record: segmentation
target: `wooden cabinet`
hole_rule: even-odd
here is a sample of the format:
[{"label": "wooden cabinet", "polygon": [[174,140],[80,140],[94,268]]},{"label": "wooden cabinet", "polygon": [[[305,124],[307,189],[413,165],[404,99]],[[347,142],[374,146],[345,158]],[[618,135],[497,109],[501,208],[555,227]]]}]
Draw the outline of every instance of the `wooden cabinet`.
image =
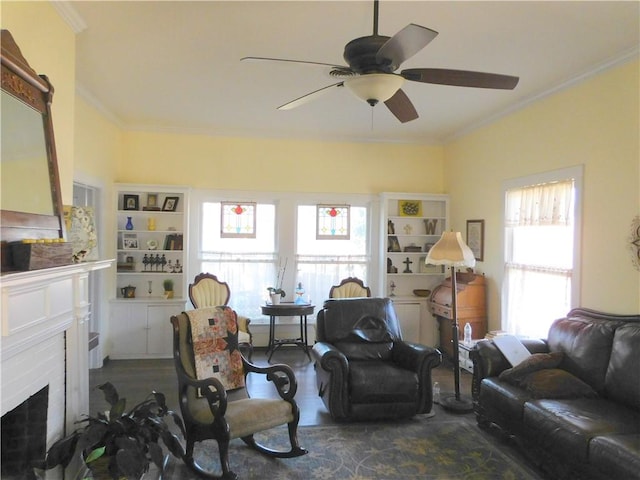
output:
[{"label": "wooden cabinet", "polygon": [[[459,340],[463,340],[463,330],[466,323],[470,324],[472,328],[472,338],[479,339],[485,336],[487,329],[486,298],[486,285],[484,275],[464,272],[458,272],[456,276],[457,288],[457,313],[459,328]],[[448,277],[438,286],[432,292],[430,300],[431,311],[438,321],[440,336],[440,350],[451,358],[453,354],[452,339],[452,321],[453,317],[452,304],[452,290],[451,277]]]},{"label": "wooden cabinet", "polygon": [[[117,184],[115,199],[116,228],[115,237],[117,263],[114,296],[111,301],[111,310],[109,330],[109,354],[113,358],[171,357],[172,351],[170,316],[184,311],[187,299],[187,282],[186,278],[188,229],[188,188],[170,186],[129,184]],[[171,281],[173,285],[172,295],[165,294],[165,281]]]},{"label": "wooden cabinet", "polygon": [[[429,248],[438,241],[442,233],[448,225],[449,200],[447,195],[438,194],[400,193],[386,192],[381,194],[381,204],[380,229],[381,235],[379,291],[376,295],[392,298],[403,332],[404,339],[433,346],[437,343],[437,324],[428,312],[428,292],[442,282],[444,275],[443,266],[425,265],[425,259]],[[418,296],[415,291],[420,291],[423,296]]]}]

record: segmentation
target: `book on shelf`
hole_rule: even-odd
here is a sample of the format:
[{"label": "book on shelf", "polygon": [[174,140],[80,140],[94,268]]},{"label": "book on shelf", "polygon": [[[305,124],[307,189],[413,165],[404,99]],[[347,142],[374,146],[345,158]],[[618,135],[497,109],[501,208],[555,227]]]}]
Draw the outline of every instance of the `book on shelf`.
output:
[{"label": "book on shelf", "polygon": [[170,234],[165,236],[165,240],[163,250],[183,250],[183,234]]}]

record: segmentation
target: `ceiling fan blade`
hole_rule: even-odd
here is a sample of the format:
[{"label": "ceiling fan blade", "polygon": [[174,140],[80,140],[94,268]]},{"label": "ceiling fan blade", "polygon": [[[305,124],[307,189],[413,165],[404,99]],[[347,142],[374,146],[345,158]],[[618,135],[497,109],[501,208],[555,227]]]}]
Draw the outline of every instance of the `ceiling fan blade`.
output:
[{"label": "ceiling fan blade", "polygon": [[331,64],[319,62],[308,61],[288,59],[261,57],[248,56],[240,59],[240,61],[253,61],[260,62],[265,61],[276,62],[293,63],[310,65],[314,66],[329,67],[339,69],[349,69],[349,67],[342,65]]},{"label": "ceiling fan blade", "polygon": [[414,120],[418,118],[418,114],[408,96],[404,93],[402,89],[399,89],[393,96],[384,102],[388,108],[401,123],[405,123]]},{"label": "ceiling fan blade", "polygon": [[339,82],[322,88],[302,96],[294,100],[277,107],[278,110],[289,110],[314,100],[326,93],[333,87],[340,87],[344,86],[344,82]]},{"label": "ceiling fan blade", "polygon": [[438,35],[438,32],[422,26],[414,24],[409,24],[388,40],[378,51],[376,55],[376,62],[383,65],[391,65],[393,72],[405,61],[420,51]]},{"label": "ceiling fan blade", "polygon": [[428,68],[405,69],[400,74],[406,79],[412,81],[427,83],[456,86],[496,89],[506,89],[510,90],[515,88],[519,81],[519,77],[497,74],[459,70]]}]

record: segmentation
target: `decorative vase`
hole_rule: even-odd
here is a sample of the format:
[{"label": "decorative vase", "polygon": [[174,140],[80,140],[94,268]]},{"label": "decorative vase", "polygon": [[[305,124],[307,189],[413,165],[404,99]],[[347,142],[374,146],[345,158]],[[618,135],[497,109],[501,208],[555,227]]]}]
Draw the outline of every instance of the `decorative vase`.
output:
[{"label": "decorative vase", "polygon": [[273,293],[275,294],[270,294],[271,302],[272,305],[278,305],[280,304],[281,296],[279,293]]},{"label": "decorative vase", "polygon": [[127,222],[125,226],[125,229],[128,230],[133,230],[134,228],[134,226],[132,222],[132,217],[128,216],[130,217],[127,217]]},{"label": "decorative vase", "polygon": [[170,291],[165,290],[164,293],[166,299],[169,299],[174,298],[174,291],[172,290],[168,290]]}]

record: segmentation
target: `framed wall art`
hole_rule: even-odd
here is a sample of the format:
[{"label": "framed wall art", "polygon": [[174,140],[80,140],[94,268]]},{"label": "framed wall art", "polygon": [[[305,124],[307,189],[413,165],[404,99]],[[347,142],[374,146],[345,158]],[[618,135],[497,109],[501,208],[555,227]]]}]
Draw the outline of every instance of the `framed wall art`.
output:
[{"label": "framed wall art", "polygon": [[466,243],[472,251],[476,260],[479,261],[483,261],[484,253],[484,220],[467,220],[466,229],[467,227],[466,236]]}]

